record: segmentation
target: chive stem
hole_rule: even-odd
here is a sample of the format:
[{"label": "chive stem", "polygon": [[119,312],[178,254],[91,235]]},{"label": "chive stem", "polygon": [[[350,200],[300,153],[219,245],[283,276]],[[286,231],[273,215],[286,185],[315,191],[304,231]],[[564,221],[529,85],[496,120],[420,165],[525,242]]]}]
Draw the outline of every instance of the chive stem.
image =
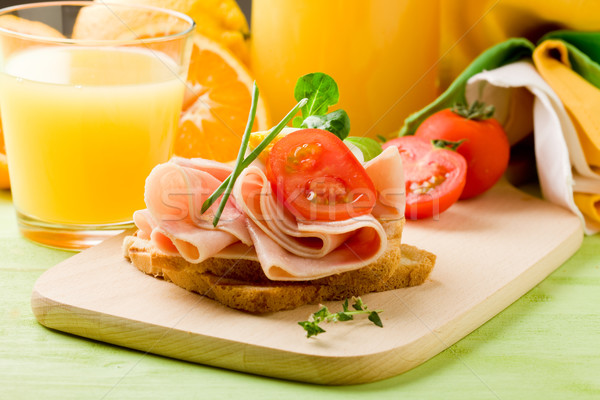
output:
[{"label": "chive stem", "polygon": [[213,226],[217,226],[219,220],[223,212],[224,208],[233,188],[233,184],[243,169],[242,164],[248,144],[255,118],[259,92],[255,81],[253,85],[251,108],[250,109],[248,121],[243,135],[239,151],[237,156],[236,163],[231,175],[234,179],[230,179],[225,189],[223,196],[213,220]]},{"label": "chive stem", "polygon": [[[246,135],[246,131],[242,140],[242,144],[234,170],[221,184],[215,191],[203,204],[201,211],[202,214],[211,207],[221,194],[225,193],[219,208],[221,212],[217,211],[213,220],[213,226],[217,225],[221,214],[228,197],[231,192],[237,178],[243,169],[247,168],[259,155],[275,138],[287,124],[308,101],[308,98],[302,98],[296,105],[275,127],[271,129],[269,133],[260,143],[245,159],[241,160],[240,154],[243,156],[246,150],[250,134]],[[252,127],[252,124],[249,124],[246,129],[247,130]],[[253,95],[253,105],[255,100]],[[244,145],[244,138],[246,143]],[[252,116],[252,107],[251,114]]]}]

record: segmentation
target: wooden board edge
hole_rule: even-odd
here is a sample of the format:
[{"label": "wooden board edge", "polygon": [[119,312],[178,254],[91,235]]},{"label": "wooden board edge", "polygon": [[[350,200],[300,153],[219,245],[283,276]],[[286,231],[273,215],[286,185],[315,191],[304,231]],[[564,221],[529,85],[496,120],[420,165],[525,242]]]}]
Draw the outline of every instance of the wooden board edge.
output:
[{"label": "wooden board edge", "polygon": [[[122,319],[108,314],[103,314],[59,303],[34,290],[31,300],[32,311],[40,324],[51,329],[148,353],[210,366],[281,379],[325,385],[342,385],[373,382],[397,375],[418,365],[420,361],[403,360],[391,352],[345,357],[335,357],[319,356],[290,352],[196,334],[176,329],[169,329],[166,334],[163,327],[139,321],[128,320],[125,324]],[[396,367],[392,370],[385,367],[393,362]],[[73,318],[77,318],[78,324],[69,323]],[[389,362],[382,363],[382,359]]]}]

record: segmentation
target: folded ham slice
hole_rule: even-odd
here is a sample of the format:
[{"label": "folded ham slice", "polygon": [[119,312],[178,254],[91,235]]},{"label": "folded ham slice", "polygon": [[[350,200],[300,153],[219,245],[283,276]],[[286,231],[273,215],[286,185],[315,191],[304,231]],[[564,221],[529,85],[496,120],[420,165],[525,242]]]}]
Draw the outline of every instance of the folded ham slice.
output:
[{"label": "folded ham slice", "polygon": [[387,247],[387,236],[381,224],[371,215],[340,221],[317,221],[306,223],[297,220],[277,199],[263,170],[255,165],[245,169],[237,180],[233,193],[236,202],[248,218],[248,228],[265,275],[271,280],[305,280],[314,279],[359,268],[371,263],[384,253]]},{"label": "folded ham slice", "polygon": [[403,218],[405,211],[405,191],[404,176],[401,157],[398,151],[395,147],[388,147],[382,153],[365,164],[364,168],[374,184],[375,188],[378,193],[377,201],[375,206],[371,213],[377,219],[384,222],[392,222]]},{"label": "folded ham slice", "polygon": [[387,250],[387,232],[381,224],[401,220],[404,213],[404,184],[401,158],[396,149],[390,148],[364,165],[378,192],[378,200],[371,214],[341,221],[299,221],[286,209],[273,192],[262,167],[257,164],[246,168],[238,178],[217,228],[212,227],[212,220],[218,201],[204,215],[200,215],[201,204],[232,171],[231,167],[217,162],[198,159],[174,159],[155,168],[146,181],[145,201],[148,209],[135,212],[134,219],[142,237],[150,238],[159,249],[169,254],[179,254],[188,261],[197,263],[211,257],[246,258],[258,259],[267,277],[273,280],[292,280],[299,281],[315,279],[360,268],[375,261]]},{"label": "folded ham slice", "polygon": [[223,249],[239,241],[247,245],[253,245],[246,227],[245,217],[238,209],[233,201],[228,201],[217,228],[212,227],[212,219],[220,201],[216,202],[206,213],[201,214],[201,208],[203,203],[232,171],[231,167],[210,160],[173,158],[170,162],[155,167],[146,180],[145,193],[146,210],[137,211],[134,215],[134,221],[142,237],[149,237],[158,248],[168,254],[179,254],[189,262],[197,263],[214,256]]}]

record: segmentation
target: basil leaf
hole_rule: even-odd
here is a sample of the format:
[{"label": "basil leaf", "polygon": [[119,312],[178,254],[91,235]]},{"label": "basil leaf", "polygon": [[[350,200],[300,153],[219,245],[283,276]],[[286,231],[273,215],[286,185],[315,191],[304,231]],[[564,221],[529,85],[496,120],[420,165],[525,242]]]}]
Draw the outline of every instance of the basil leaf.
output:
[{"label": "basil leaf", "polygon": [[322,115],[327,113],[329,106],[334,105],[339,101],[339,93],[337,84],[329,75],[322,73],[310,73],[299,78],[294,89],[294,97],[297,99],[308,98],[308,102],[302,109],[302,117],[305,119],[313,115]]},{"label": "basil leaf", "polygon": [[368,161],[376,157],[382,152],[382,148],[380,143],[370,138],[362,137],[347,137],[343,142],[348,142],[356,147],[363,153],[364,161]]},{"label": "basil leaf", "polygon": [[347,113],[343,110],[337,110],[325,115],[316,115],[310,116],[304,120],[300,126],[302,128],[310,128],[326,130],[334,134],[342,140],[343,140],[348,136],[350,129],[350,121]]}]

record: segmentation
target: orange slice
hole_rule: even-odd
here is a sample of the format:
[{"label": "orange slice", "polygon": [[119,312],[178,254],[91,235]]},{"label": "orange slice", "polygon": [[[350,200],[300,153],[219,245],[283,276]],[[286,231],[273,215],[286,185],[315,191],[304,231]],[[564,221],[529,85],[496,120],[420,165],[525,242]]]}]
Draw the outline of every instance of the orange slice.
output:
[{"label": "orange slice", "polygon": [[[218,42],[227,48],[239,59],[248,66],[249,54],[249,29],[247,21],[235,0],[112,0],[111,3],[120,4],[137,4],[169,9],[186,14],[193,18],[196,23],[196,31],[206,37]],[[151,28],[148,20],[153,18],[141,17],[138,24],[132,19],[128,20],[127,32],[124,32],[122,26],[115,26],[116,22],[108,5],[101,5],[105,10],[94,10],[94,16],[88,19],[89,12],[81,12],[74,30],[73,37],[78,38],[94,37],[114,38],[115,32],[121,32],[125,36],[133,31],[139,36],[151,37],[152,35],[144,31]],[[83,18],[87,19],[85,24],[80,23]],[[158,21],[154,21],[152,25],[158,25]]]},{"label": "orange slice", "polygon": [[[175,142],[174,154],[184,157],[201,157],[226,162],[236,158],[246,124],[251,103],[251,93],[253,80],[245,66],[220,44],[200,35],[195,35],[191,61],[188,77],[188,88],[179,130]],[[269,128],[268,114],[260,95],[253,131],[265,130]]]}]

